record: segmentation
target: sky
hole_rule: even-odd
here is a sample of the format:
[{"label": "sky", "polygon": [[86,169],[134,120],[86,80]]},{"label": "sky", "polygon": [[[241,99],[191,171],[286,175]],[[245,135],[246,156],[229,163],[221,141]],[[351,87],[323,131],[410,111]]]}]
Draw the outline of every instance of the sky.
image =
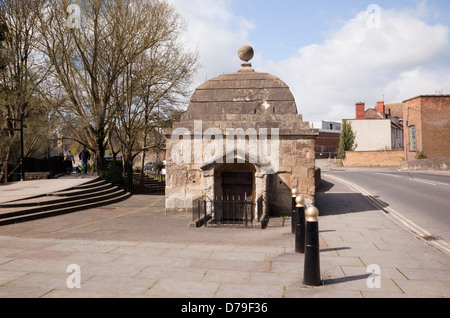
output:
[{"label": "sky", "polygon": [[450,0],[275,0],[169,0],[186,22],[186,47],[198,51],[201,67],[194,78],[193,90],[207,80],[224,73],[235,73],[241,66],[236,52],[243,44],[251,44],[256,56],[250,61],[257,72],[266,72],[278,77],[289,86],[295,98],[299,113],[303,115],[304,121],[313,122],[323,120],[338,121],[355,117],[355,102],[365,102],[367,107],[374,107],[377,101],[383,101],[387,104],[398,103],[421,94],[450,94]]}]

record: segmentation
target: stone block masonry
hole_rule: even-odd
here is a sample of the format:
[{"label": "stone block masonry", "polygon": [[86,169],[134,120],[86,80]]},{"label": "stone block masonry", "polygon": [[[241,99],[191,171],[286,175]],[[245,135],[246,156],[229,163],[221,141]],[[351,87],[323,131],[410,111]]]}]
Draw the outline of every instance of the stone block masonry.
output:
[{"label": "stone block masonry", "polygon": [[346,158],[344,161],[344,166],[349,167],[376,167],[380,166],[393,167],[400,167],[404,159],[404,151],[362,151],[358,152],[346,152]]}]

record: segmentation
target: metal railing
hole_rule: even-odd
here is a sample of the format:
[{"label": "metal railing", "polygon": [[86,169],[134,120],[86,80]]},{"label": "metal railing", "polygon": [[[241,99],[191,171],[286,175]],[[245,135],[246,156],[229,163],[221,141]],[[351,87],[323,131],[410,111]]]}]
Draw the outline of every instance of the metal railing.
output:
[{"label": "metal railing", "polygon": [[104,180],[110,183],[119,188],[131,193],[135,195],[165,195],[165,181],[160,181],[151,177],[144,175],[142,181],[140,174],[133,174],[131,188],[128,182],[127,176],[116,176],[112,177],[107,175],[101,175],[100,177]]},{"label": "metal railing", "polygon": [[193,207],[192,211],[193,221],[206,227],[220,227],[243,228],[255,228],[254,223],[258,219],[262,229],[266,227],[267,220],[262,220],[263,214],[263,208],[264,202],[261,196],[256,202],[250,199],[246,199],[244,195],[237,195],[233,196],[216,196],[212,199],[201,197],[193,200]]},{"label": "metal railing", "polygon": [[21,179],[21,163],[10,163],[12,162],[5,163],[1,162],[3,163],[0,163],[0,183],[2,182],[6,183],[9,182],[20,181]]}]

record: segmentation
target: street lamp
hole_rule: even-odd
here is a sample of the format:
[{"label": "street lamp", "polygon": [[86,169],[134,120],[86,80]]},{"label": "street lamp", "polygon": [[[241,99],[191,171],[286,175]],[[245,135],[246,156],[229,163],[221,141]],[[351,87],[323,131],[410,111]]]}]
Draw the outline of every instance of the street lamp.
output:
[{"label": "street lamp", "polygon": [[18,108],[19,119],[7,118],[7,121],[13,121],[20,122],[20,128],[18,129],[12,129],[10,130],[16,131],[20,131],[21,153],[20,165],[21,167],[21,181],[25,181],[24,164],[24,147],[23,128],[24,128],[23,123],[23,118],[24,110],[23,106]]}]

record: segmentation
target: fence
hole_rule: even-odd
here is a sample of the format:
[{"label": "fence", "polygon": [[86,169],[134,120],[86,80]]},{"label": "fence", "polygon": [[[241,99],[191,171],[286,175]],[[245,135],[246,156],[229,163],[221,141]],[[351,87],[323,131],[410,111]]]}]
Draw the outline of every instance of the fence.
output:
[{"label": "fence", "polygon": [[21,179],[21,170],[20,163],[14,163],[8,162],[6,163],[0,163],[0,182],[9,182],[20,181]]},{"label": "fence", "polygon": [[[24,173],[47,173],[47,178],[54,178],[66,173],[66,166],[63,157],[53,157],[51,158],[40,159],[34,158],[24,158],[23,163],[23,167]],[[21,163],[13,163],[10,162],[6,163],[0,163],[0,170],[1,172],[0,179],[3,183],[5,181],[10,182],[17,181],[21,180],[21,172],[22,170]]]},{"label": "fence", "polygon": [[255,215],[257,220],[261,221],[261,227],[265,229],[266,220],[261,220],[263,216],[263,208],[264,202],[262,196],[256,201],[246,199],[244,195],[226,196],[217,196],[212,200],[204,197],[193,200],[193,222],[206,227],[226,227],[249,228],[254,228]]},{"label": "fence", "polygon": [[24,172],[49,172],[49,177],[51,178],[56,177],[62,175],[66,173],[66,164],[64,161],[64,157],[57,156],[46,159],[28,158],[24,158],[23,165],[24,163]]},{"label": "fence", "polygon": [[140,173],[133,173],[130,185],[126,174],[124,175],[121,161],[117,161],[107,160],[107,167],[106,171],[99,173],[100,177],[110,183],[133,194],[138,195],[165,195],[165,181],[163,178],[157,177],[156,178],[151,175],[144,174],[141,179]]}]

